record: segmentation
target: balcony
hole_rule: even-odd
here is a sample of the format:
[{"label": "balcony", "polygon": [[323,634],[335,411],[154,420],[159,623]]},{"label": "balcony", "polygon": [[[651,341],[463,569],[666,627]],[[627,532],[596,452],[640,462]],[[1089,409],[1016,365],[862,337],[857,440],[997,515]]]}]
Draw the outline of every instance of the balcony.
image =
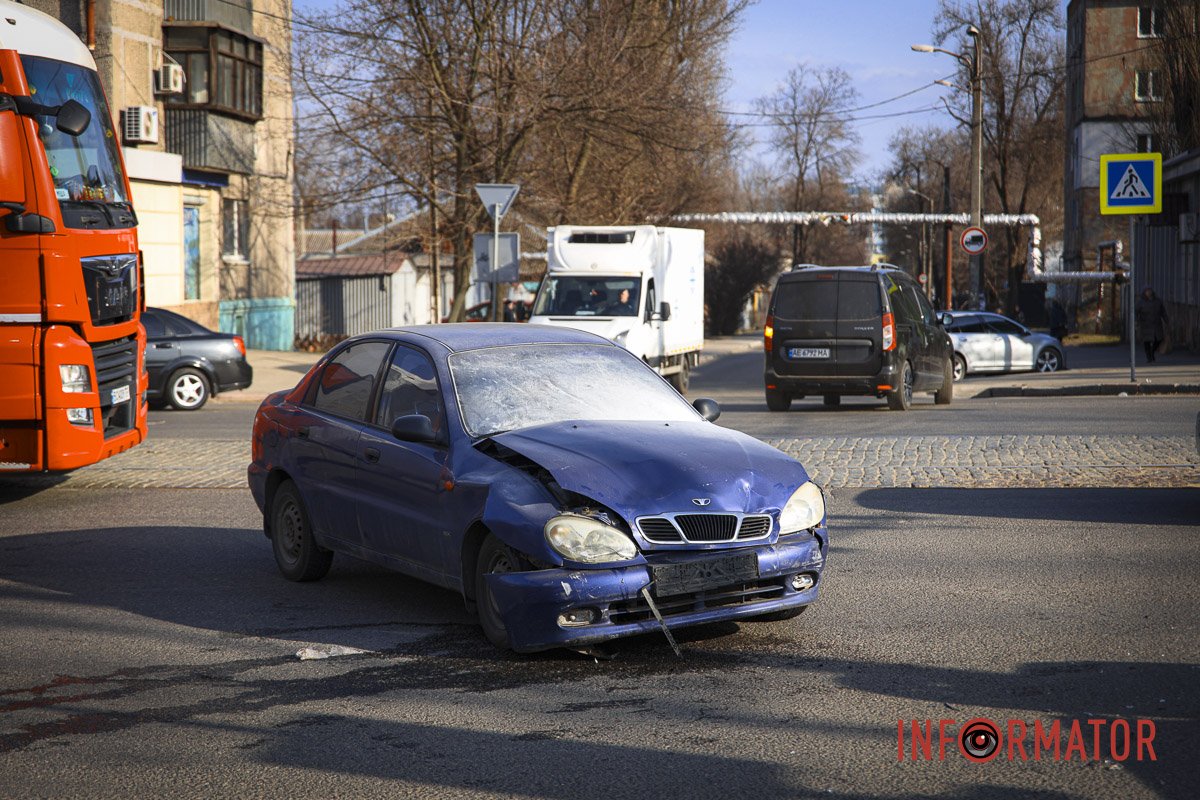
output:
[{"label": "balcony", "polygon": [[164,15],[164,24],[168,24],[172,21],[179,22],[207,22],[216,23],[225,28],[249,34],[253,34],[252,0],[165,0]]},{"label": "balcony", "polygon": [[255,127],[253,123],[198,109],[176,109],[166,108],[165,113],[165,129],[167,150],[182,155],[184,168],[227,173],[253,174],[255,162]]}]

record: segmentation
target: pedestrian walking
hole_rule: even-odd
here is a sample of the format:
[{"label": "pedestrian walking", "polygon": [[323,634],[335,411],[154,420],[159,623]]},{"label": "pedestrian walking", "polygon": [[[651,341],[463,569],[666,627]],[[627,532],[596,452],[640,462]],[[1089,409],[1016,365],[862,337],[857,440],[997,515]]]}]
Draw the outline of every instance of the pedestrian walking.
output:
[{"label": "pedestrian walking", "polygon": [[1153,363],[1156,359],[1156,352],[1166,336],[1166,327],[1168,319],[1163,302],[1154,292],[1151,286],[1146,286],[1135,306],[1136,331],[1139,340],[1143,343],[1148,363]]}]

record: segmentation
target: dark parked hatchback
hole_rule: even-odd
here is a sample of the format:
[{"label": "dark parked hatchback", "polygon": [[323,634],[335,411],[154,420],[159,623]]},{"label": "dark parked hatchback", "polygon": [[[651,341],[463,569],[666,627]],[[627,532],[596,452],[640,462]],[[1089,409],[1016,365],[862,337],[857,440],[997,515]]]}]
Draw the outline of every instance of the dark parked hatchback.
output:
[{"label": "dark parked hatchback", "polygon": [[953,345],[917,282],[901,270],[888,264],[869,267],[824,267],[805,265],[781,275],[771,296],[764,338],[766,403],[772,411],[786,411],[793,400],[820,394],[826,405],[837,405],[844,394],[886,398],[890,409],[908,410],[915,392],[934,392],[936,404],[950,404],[953,393]]},{"label": "dark parked hatchback", "polygon": [[244,340],[239,336],[213,331],[183,316],[163,309],[147,308],[141,318],[147,333],[146,366],[149,377],[148,400],[154,405],[160,406],[168,404],[179,410],[195,410],[201,408],[211,395],[224,391],[248,388],[252,381],[252,369],[247,361]]}]

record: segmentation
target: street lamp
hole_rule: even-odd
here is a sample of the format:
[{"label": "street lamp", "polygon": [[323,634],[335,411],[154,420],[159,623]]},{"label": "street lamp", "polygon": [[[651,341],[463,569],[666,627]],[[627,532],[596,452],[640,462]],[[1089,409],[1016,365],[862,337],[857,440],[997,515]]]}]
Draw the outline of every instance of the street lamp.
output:
[{"label": "street lamp", "polygon": [[[972,139],[970,178],[971,190],[971,219],[973,227],[980,227],[982,223],[982,84],[980,30],[972,24],[965,32],[973,39],[973,52],[971,56],[924,44],[911,45],[912,51],[926,53],[942,53],[957,58],[968,70],[972,99],[971,133]],[[972,305],[978,305],[981,290],[982,268],[982,254],[970,256],[970,286]]]},{"label": "street lamp", "polygon": [[[921,225],[920,250],[920,258],[922,273],[924,277],[926,295],[932,302],[933,289],[932,266],[932,248],[929,240],[927,223],[923,221]],[[926,202],[927,206],[925,210],[928,214],[932,214],[934,202],[932,198],[926,194],[909,186],[903,187],[907,193],[921,198]],[[918,167],[917,171],[918,185],[920,185],[920,171]]]}]

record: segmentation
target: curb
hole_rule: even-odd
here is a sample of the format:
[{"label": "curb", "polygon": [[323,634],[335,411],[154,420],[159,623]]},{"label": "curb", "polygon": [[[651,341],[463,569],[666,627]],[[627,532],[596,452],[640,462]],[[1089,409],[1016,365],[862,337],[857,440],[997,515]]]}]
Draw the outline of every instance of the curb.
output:
[{"label": "curb", "polygon": [[1200,394],[1200,384],[1092,384],[1086,385],[1051,387],[1032,387],[1026,386],[992,387],[975,394],[973,398],[1050,397],[1065,396],[1105,396],[1140,395]]}]

